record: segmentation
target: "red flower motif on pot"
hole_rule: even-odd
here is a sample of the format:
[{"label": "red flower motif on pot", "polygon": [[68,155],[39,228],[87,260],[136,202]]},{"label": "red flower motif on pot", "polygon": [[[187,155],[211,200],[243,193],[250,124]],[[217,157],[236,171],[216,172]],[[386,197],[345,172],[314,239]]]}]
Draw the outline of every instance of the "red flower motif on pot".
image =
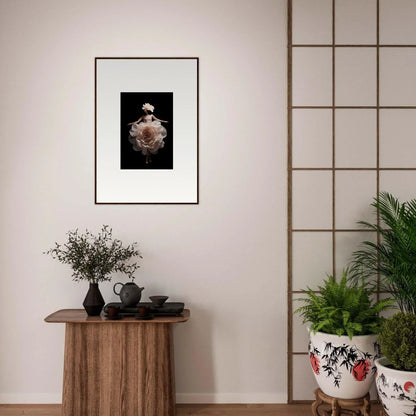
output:
[{"label": "red flower motif on pot", "polygon": [[312,368],[316,375],[319,375],[320,373],[320,362],[319,358],[313,353],[310,353],[310,360]]},{"label": "red flower motif on pot", "polygon": [[411,382],[409,381],[404,384],[404,390],[409,393],[410,393],[411,389],[414,389],[415,387],[415,385]]},{"label": "red flower motif on pot", "polygon": [[362,359],[356,361],[354,365],[352,370],[352,374],[355,380],[360,381],[362,381],[366,379],[366,377],[370,370],[371,365],[370,361]]}]

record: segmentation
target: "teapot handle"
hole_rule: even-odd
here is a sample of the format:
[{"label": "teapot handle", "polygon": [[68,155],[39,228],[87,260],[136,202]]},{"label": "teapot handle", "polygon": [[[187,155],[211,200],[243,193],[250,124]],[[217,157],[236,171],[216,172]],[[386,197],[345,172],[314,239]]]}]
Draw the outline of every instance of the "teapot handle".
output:
[{"label": "teapot handle", "polygon": [[113,292],[117,295],[119,296],[121,291],[121,288],[119,292],[120,293],[117,293],[115,288],[116,288],[117,285],[122,284],[120,285],[124,286],[124,284],[120,282],[116,282],[118,283],[114,284],[113,288]]}]

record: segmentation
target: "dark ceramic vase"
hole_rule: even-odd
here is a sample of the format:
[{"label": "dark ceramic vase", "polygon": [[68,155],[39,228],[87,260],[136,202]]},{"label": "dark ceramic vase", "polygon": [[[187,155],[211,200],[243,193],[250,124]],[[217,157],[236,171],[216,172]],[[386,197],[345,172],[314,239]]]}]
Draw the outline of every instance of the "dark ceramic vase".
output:
[{"label": "dark ceramic vase", "polygon": [[90,283],[89,289],[83,303],[84,308],[89,316],[95,316],[100,315],[101,311],[105,304],[105,302],[100,291],[97,283]]}]

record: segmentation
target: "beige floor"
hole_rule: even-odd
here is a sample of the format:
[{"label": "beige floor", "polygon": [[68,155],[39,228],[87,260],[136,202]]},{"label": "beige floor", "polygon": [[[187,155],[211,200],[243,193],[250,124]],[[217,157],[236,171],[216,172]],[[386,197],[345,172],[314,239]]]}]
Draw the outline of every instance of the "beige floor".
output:
[{"label": "beige floor", "polygon": [[[270,404],[248,405],[205,405],[200,404],[196,405],[177,405],[177,416],[270,416],[296,416],[311,415],[310,405],[290,405],[278,404],[274,405]],[[60,416],[60,405],[0,405],[0,416],[14,416],[18,415],[33,416]],[[380,416],[380,407],[377,405],[373,405],[371,414],[374,416]]]}]

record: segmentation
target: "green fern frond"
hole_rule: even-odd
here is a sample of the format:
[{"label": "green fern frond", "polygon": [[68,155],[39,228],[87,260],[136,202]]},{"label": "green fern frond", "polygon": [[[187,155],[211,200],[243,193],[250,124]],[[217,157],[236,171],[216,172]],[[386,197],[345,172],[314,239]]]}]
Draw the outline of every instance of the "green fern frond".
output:
[{"label": "green fern frond", "polygon": [[328,276],[323,285],[319,287],[319,293],[316,293],[309,288],[302,292],[307,296],[304,298],[295,299],[305,304],[294,311],[303,318],[303,322],[312,324],[310,327],[313,332],[319,331],[332,334],[353,336],[377,333],[383,320],[378,314],[382,311],[391,308],[394,301],[390,299],[385,299],[378,302],[372,300],[371,297],[374,289],[364,281],[359,282],[350,280],[346,269],[338,283],[333,276]]},{"label": "green fern frond", "polygon": [[392,195],[383,191],[371,204],[379,214],[382,225],[363,222],[361,224],[379,233],[380,238],[378,243],[364,241],[359,249],[353,253],[350,278],[355,281],[361,277],[375,285],[379,275],[380,277],[380,288],[391,293],[402,311],[416,313],[416,199],[401,203]]}]

